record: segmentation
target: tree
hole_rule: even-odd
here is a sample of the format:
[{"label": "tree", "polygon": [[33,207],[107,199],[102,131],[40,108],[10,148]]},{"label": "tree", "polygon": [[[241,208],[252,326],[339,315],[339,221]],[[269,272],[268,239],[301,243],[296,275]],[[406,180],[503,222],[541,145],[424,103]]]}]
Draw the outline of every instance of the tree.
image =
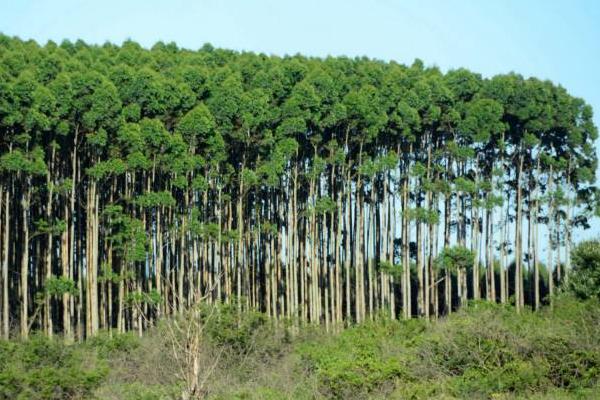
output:
[{"label": "tree", "polygon": [[595,298],[600,299],[600,241],[596,240],[583,241],[575,247],[571,255],[573,265],[573,269],[569,274],[569,279],[565,285],[565,289],[581,299],[586,299]]}]

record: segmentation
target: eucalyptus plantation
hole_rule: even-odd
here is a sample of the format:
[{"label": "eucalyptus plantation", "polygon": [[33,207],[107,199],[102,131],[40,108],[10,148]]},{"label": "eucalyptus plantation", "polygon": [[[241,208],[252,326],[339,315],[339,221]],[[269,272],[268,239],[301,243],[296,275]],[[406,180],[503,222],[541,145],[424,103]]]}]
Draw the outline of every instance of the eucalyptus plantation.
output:
[{"label": "eucalyptus plantation", "polygon": [[382,314],[395,318],[434,318],[451,312],[472,298],[514,304],[517,312],[549,302],[557,284],[569,274],[573,228],[587,226],[599,200],[595,185],[597,128],[593,124],[591,107],[552,82],[510,74],[485,78],[462,68],[444,73],[417,60],[410,66],[367,59],[282,57],[215,49],[208,45],[195,52],[160,42],[146,50],[134,42],[93,46],[81,41],[39,44],[0,35],[0,328],[2,335],[27,337],[31,330],[43,330],[48,336],[59,333],[71,340],[93,336],[100,330],[142,332],[162,317],[178,315],[199,301],[233,303],[240,309],[259,309],[276,321],[288,320],[295,324],[321,324],[332,330]]}]

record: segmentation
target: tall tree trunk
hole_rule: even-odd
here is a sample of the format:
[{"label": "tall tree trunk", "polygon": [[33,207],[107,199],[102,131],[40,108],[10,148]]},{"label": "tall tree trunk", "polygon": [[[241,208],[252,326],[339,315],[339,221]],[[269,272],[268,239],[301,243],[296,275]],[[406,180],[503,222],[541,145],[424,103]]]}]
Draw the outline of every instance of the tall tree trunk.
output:
[{"label": "tall tree trunk", "polygon": [[[47,186],[48,194],[46,205],[46,217],[48,224],[53,225],[53,221],[50,220],[53,218],[53,201],[54,185],[52,181],[52,175],[56,149],[56,145],[51,145],[52,149],[51,161],[47,173],[47,178],[46,182]],[[45,279],[48,280],[52,277],[52,264],[53,242],[52,229],[50,229],[47,235],[47,245],[45,251]],[[53,325],[51,303],[50,295],[47,294],[45,298],[45,314],[44,318],[45,322],[46,333],[48,337],[52,337],[53,331]]]},{"label": "tall tree trunk", "polygon": [[2,306],[3,310],[2,315],[2,328],[3,338],[7,340],[10,334],[9,317],[9,284],[8,280],[9,258],[10,229],[9,230],[10,214],[10,188],[7,186],[4,205],[5,210],[4,213],[4,237],[2,257],[2,290],[3,294],[2,299]]},{"label": "tall tree trunk", "polygon": [[522,237],[521,230],[522,232],[522,202],[521,181],[523,165],[523,154],[519,155],[518,166],[516,181],[516,211],[515,234],[515,303],[516,309],[519,314],[523,306],[522,279],[523,279],[522,272],[522,245],[521,241]]},{"label": "tall tree trunk", "polygon": [[26,187],[22,195],[21,205],[22,209],[22,222],[23,236],[21,262],[20,278],[21,284],[20,288],[21,294],[21,304],[20,327],[21,339],[28,339],[29,327],[29,289],[28,285],[29,269],[29,210],[31,199],[31,179],[27,177]]}]

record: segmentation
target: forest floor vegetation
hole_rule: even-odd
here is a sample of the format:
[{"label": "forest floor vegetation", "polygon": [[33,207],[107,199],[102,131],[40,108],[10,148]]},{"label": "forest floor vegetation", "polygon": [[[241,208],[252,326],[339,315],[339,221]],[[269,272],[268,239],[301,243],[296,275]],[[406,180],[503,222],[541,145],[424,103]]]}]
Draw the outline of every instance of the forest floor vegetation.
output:
[{"label": "forest floor vegetation", "polygon": [[[60,338],[50,339],[38,334],[26,342],[0,340],[0,399],[105,399],[109,400],[198,399],[526,399],[600,399],[600,304],[597,300],[579,301],[565,295],[556,299],[553,309],[516,314],[512,307],[474,301],[460,311],[440,320],[428,322],[422,319],[400,321],[381,318],[332,333],[317,327],[299,328],[281,321],[276,327],[262,313],[239,313],[235,305],[204,306],[194,314],[160,323],[141,339],[132,334],[110,336],[105,332],[84,343],[66,345]],[[192,335],[199,335],[194,357],[186,357]],[[202,330],[194,331],[190,324],[195,315]]]}]

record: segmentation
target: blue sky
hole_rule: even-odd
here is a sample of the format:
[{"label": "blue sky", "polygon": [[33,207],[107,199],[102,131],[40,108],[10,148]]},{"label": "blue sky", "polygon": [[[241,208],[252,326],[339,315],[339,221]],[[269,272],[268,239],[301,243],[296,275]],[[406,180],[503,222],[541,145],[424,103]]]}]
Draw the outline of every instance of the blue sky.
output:
[{"label": "blue sky", "polygon": [[[600,126],[600,1],[592,0],[436,0],[407,1],[305,0],[198,0],[194,1],[122,0],[87,1],[83,0],[0,0],[0,32],[42,42],[81,39],[93,43],[114,42],[119,43],[129,37],[147,47],[159,40],[176,42],[179,46],[195,49],[208,42],[218,47],[282,55],[299,53],[315,56],[337,55],[360,56],[410,63],[417,57],[429,65],[438,65],[442,70],[464,67],[487,76],[512,71],[553,81],[562,85],[572,94],[583,98],[594,107],[596,124]],[[580,238],[600,234],[600,227],[594,227],[591,232],[575,234]]]}]

